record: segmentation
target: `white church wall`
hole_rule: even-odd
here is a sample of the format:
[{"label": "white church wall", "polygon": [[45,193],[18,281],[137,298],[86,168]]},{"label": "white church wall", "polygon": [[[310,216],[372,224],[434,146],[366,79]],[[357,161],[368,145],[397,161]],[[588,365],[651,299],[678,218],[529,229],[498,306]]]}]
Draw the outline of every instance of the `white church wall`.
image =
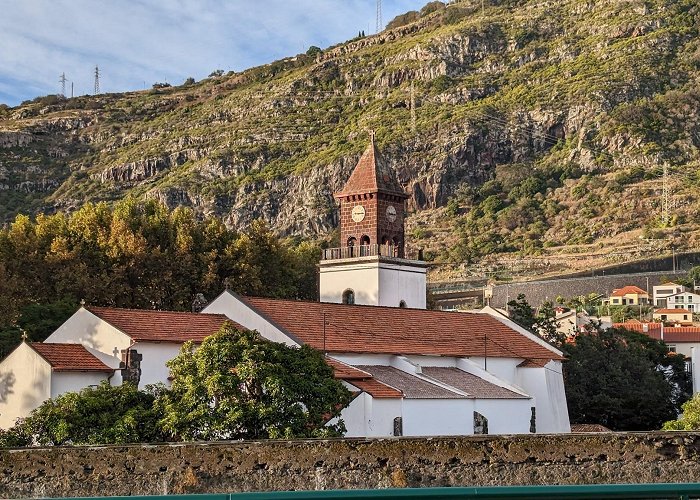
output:
[{"label": "white church wall", "polygon": [[103,381],[108,380],[109,374],[96,372],[53,372],[51,379],[51,399],[68,392],[77,392],[85,388],[92,386],[97,386]]},{"label": "white church wall", "polygon": [[26,416],[34,409],[51,397],[51,368],[48,362],[44,359],[26,343],[22,343],[0,363],[0,428],[5,429],[13,426],[17,418]]},{"label": "white church wall", "polygon": [[563,380],[561,373],[561,363],[557,361],[550,361],[546,368],[523,367],[518,369],[518,385],[534,397],[536,409],[537,433],[563,433],[570,432],[570,426]]},{"label": "white church wall", "polygon": [[402,415],[402,406],[403,400],[398,398],[369,398],[365,405],[366,425],[366,437],[386,437],[394,435],[394,418]]},{"label": "white church wall", "polygon": [[474,400],[468,399],[403,399],[403,436],[465,435],[473,434],[473,416]]},{"label": "white church wall", "polygon": [[386,263],[380,263],[379,268],[379,284],[377,305],[392,307],[399,307],[402,300],[406,303],[406,307],[411,308],[426,309],[426,268],[422,267],[401,265],[397,265]]},{"label": "white church wall", "polygon": [[271,323],[230,292],[225,291],[205,308],[201,313],[218,314],[223,314],[233,321],[248,329],[257,331],[265,338],[272,341],[283,343],[292,346],[298,345],[278,328]]},{"label": "white church wall", "polygon": [[379,278],[378,261],[364,262],[358,259],[346,265],[320,263],[319,288],[320,302],[342,303],[342,297],[344,292],[349,289],[354,292],[355,304],[362,305],[380,305],[378,296]]},{"label": "white church wall", "polygon": [[530,395],[526,390],[517,383],[516,366],[522,360],[507,358],[487,358],[486,363],[487,370],[484,370],[484,358],[459,358],[457,361],[457,367],[462,370],[480,377],[487,381],[495,384],[526,395]]},{"label": "white church wall", "polygon": [[[533,399],[478,399],[474,401],[474,410],[488,419],[488,434],[509,434],[530,433],[531,408],[536,405]],[[472,414],[472,427],[473,425],[473,412]]]},{"label": "white church wall", "polygon": [[393,355],[379,354],[365,354],[343,353],[332,353],[331,357],[349,365],[376,365],[391,366],[391,361],[394,356]]},{"label": "white church wall", "polygon": [[[368,401],[371,407],[371,398],[368,394],[363,392],[352,400],[350,404],[342,411],[340,417],[344,422],[346,429],[345,437],[364,437],[366,434],[366,424],[369,417],[367,413],[369,411],[367,407]],[[345,384],[351,391],[357,391],[358,389],[351,385]],[[334,419],[329,423],[335,423],[338,419]]]},{"label": "white church wall", "polygon": [[98,351],[103,354],[97,357],[111,367],[118,366],[121,359],[121,351],[127,349],[131,343],[131,338],[84,308],[80,308],[44,341],[48,343],[78,343],[83,345],[92,352]]},{"label": "white church wall", "polygon": [[165,363],[178,355],[183,344],[169,343],[154,343],[140,342],[131,347],[143,356],[141,363],[141,377],[139,383],[139,388],[142,389],[149,384],[162,383],[170,387],[170,382],[168,378],[171,372]]}]

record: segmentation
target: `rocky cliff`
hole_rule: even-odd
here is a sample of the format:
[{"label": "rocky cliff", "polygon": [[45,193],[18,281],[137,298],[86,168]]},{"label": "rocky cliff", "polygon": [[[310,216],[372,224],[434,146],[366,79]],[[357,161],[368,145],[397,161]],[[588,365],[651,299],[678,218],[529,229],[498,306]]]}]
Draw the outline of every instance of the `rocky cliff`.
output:
[{"label": "rocky cliff", "polygon": [[[16,213],[71,209],[88,201],[113,200],[129,195],[158,198],[170,206],[186,205],[203,214],[216,214],[232,225],[242,226],[262,217],[280,234],[314,236],[328,233],[337,223],[332,193],[342,186],[366,144],[370,128],[408,193],[412,244],[429,247],[428,255],[443,261],[482,261],[490,254],[584,253],[646,239],[665,238],[670,245],[692,247],[700,244],[700,230],[696,226],[700,183],[699,146],[700,7],[693,0],[614,0],[603,2],[580,0],[486,0],[483,10],[481,0],[459,2],[417,15],[415,22],[307,55],[303,54],[239,73],[213,77],[191,85],[137,92],[62,99],[51,95],[0,112],[0,217],[9,221]],[[662,212],[663,165],[667,163],[670,209]]]}]

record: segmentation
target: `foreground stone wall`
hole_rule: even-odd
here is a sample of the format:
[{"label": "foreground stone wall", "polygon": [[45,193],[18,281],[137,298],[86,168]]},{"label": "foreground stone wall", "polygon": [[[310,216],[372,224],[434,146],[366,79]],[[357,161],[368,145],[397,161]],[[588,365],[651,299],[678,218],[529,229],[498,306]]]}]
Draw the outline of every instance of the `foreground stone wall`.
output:
[{"label": "foreground stone wall", "polygon": [[700,477],[700,433],[608,433],[604,434],[538,435],[444,438],[404,438],[357,440],[239,442],[99,447],[65,447],[34,449],[0,450],[0,496],[4,498],[93,496],[284,490],[491,485],[537,485],[598,483],[691,482]]}]

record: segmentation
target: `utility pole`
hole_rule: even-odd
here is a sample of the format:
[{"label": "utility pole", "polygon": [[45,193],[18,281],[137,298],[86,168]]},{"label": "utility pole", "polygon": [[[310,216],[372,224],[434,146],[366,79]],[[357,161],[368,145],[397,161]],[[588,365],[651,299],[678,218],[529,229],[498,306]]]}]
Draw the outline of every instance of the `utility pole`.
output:
[{"label": "utility pole", "polygon": [[99,74],[99,69],[97,65],[95,67],[94,74],[95,78],[94,83],[94,94],[96,95],[100,93]]},{"label": "utility pole", "polygon": [[376,33],[378,33],[383,29],[382,16],[382,5],[381,0],[377,0],[376,7]]},{"label": "utility pole", "polygon": [[61,96],[65,97],[66,89],[66,80],[65,72],[61,74],[59,78],[59,82],[61,83]]},{"label": "utility pole", "polygon": [[411,123],[412,131],[415,135],[417,129],[416,124],[415,96],[414,83],[415,82],[411,81],[410,92],[410,105]]},{"label": "utility pole", "polygon": [[663,169],[662,200],[662,222],[665,228],[668,226],[670,221],[669,206],[669,197],[670,199],[668,180],[668,163],[664,163]]}]

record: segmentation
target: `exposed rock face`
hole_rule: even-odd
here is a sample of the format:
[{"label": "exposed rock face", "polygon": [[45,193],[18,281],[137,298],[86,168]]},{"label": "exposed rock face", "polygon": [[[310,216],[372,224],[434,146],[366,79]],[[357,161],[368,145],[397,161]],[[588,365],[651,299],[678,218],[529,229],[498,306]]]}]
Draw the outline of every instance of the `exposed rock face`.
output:
[{"label": "exposed rock face", "polygon": [[[0,207],[0,218],[7,220],[19,211],[74,208],[89,200],[115,200],[130,193],[160,199],[169,206],[191,206],[200,214],[217,215],[234,226],[245,226],[255,219],[264,218],[279,234],[319,235],[327,232],[338,223],[332,193],[344,184],[366,143],[369,129],[377,130],[378,145],[409,195],[408,212],[432,210],[445,205],[457,193],[480,186],[511,165],[534,169],[538,161],[566,165],[592,177],[642,165],[648,170],[668,158],[681,165],[690,164],[700,150],[700,137],[694,131],[700,123],[700,99],[687,83],[696,80],[700,49],[697,24],[687,25],[688,14],[678,0],[661,6],[618,0],[606,3],[528,0],[514,7],[500,4],[482,20],[480,2],[461,2],[405,26],[334,47],[313,58],[302,55],[186,87],[113,95],[85,97],[51,103],[37,102],[9,111],[10,130],[0,131]],[[569,202],[568,192],[560,195],[556,213],[547,215],[554,234],[579,212],[577,202]]]}]

